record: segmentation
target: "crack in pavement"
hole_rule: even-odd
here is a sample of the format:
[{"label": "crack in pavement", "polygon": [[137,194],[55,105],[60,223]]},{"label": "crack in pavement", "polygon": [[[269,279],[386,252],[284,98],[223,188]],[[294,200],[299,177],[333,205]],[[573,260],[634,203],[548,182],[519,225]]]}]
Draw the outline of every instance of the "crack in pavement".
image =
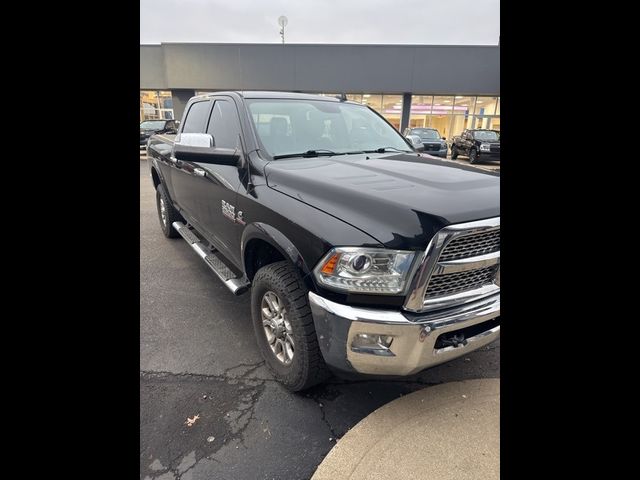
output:
[{"label": "crack in pavement", "polygon": [[[140,371],[141,387],[141,436],[144,440],[141,452],[141,475],[147,473],[152,479],[170,473],[175,480],[180,480],[204,458],[220,462],[211,456],[229,442],[238,441],[246,449],[244,442],[244,432],[255,418],[255,406],[263,392],[266,381],[251,375],[265,363],[239,364],[224,370],[221,374],[211,375],[154,371]],[[200,416],[199,421],[186,428],[183,419],[196,413]],[[212,442],[206,440],[212,433],[216,433]],[[150,435],[142,434],[148,430],[155,432]],[[152,464],[147,463],[154,458]]]},{"label": "crack in pavement", "polygon": [[[272,378],[260,378],[256,377],[252,378],[247,378],[248,375],[259,368],[260,366],[264,365],[264,361],[253,364],[240,364],[226,369],[220,374],[204,374],[184,372],[175,372],[159,370],[140,370],[140,376],[146,378],[161,378],[170,376],[175,377],[200,378],[204,379],[225,380],[236,380],[240,379],[245,380],[257,380],[263,382],[269,381],[272,382],[276,382],[276,380]],[[229,372],[240,367],[251,367],[245,372],[239,375],[230,375]]]},{"label": "crack in pavement", "polygon": [[331,431],[333,441],[337,441],[340,438],[336,432],[331,424],[326,417],[326,413],[324,409],[324,404],[320,402],[319,398],[315,396],[311,397],[318,405],[320,409],[321,413],[321,420],[326,424],[329,429],[330,433]]}]

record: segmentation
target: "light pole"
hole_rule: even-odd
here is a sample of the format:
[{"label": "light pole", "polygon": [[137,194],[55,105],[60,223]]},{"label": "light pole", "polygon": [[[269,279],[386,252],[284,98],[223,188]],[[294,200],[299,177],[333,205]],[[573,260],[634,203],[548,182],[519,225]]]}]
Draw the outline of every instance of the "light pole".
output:
[{"label": "light pole", "polygon": [[285,42],[285,28],[288,22],[288,20],[286,16],[280,16],[278,19],[278,23],[281,28],[280,29],[280,33],[279,31],[282,41],[283,46]]}]

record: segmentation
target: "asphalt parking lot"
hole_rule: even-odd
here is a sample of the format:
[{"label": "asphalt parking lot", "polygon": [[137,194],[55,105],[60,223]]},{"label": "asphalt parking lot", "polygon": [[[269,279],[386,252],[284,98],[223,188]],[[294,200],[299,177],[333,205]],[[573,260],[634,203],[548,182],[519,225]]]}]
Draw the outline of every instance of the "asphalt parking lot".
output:
[{"label": "asphalt parking lot", "polygon": [[258,352],[250,319],[249,293],[238,297],[231,294],[183,240],[168,240],[161,234],[155,205],[155,195],[145,156],[141,150],[140,168],[140,478],[145,480],[256,479],[308,479],[339,438],[369,413],[399,396],[440,383],[477,378],[496,378],[500,376],[500,341],[454,361],[399,381],[349,381],[334,379],[303,394],[292,394],[273,381]]}]

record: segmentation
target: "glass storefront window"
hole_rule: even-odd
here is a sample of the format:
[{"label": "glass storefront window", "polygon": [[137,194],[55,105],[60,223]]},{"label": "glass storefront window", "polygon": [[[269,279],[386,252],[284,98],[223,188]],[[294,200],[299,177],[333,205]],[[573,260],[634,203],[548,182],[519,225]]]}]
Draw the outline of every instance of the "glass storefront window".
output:
[{"label": "glass storefront window", "polygon": [[[499,129],[500,120],[499,117],[479,116],[475,116],[475,121],[474,128],[481,129]],[[498,128],[494,128],[497,124]]]},{"label": "glass storefront window", "polygon": [[362,94],[347,94],[347,99],[358,103],[362,103]]},{"label": "glass storefront window", "polygon": [[499,97],[481,97],[460,95],[444,96],[413,95],[409,123],[409,127],[425,127],[436,128],[440,134],[448,139],[461,134],[465,129],[472,128],[500,129],[500,118]]},{"label": "glass storefront window", "polygon": [[170,91],[140,91],[140,121],[148,120],[173,119],[173,111],[172,96]]},{"label": "glass storefront window", "polygon": [[471,128],[472,120],[472,116],[464,115],[453,115],[449,134],[447,137],[459,136],[466,128]]},{"label": "glass storefront window", "polygon": [[400,130],[400,126],[402,114],[402,95],[382,95],[382,115],[398,130]]},{"label": "glass storefront window", "polygon": [[432,113],[435,115],[446,114],[450,114],[453,112],[454,96],[435,96],[433,102]]},{"label": "glass storefront window", "polygon": [[433,97],[429,95],[412,95],[409,125],[410,128],[419,127],[429,127],[430,115],[433,101]]},{"label": "glass storefront window", "polygon": [[472,115],[476,98],[472,96],[468,96],[456,95],[454,99],[453,115],[449,134],[451,137],[459,135],[467,128],[471,128],[472,119]]},{"label": "glass storefront window", "polygon": [[372,108],[381,114],[382,106],[382,95],[367,94],[363,94],[362,103]]},{"label": "glass storefront window", "polygon": [[454,114],[468,115],[473,113],[474,106],[475,102],[475,97],[465,96],[455,96],[454,101]]},{"label": "glass storefront window", "polygon": [[449,138],[451,137],[450,130],[451,132],[450,122],[451,124],[452,115],[432,115],[430,119],[430,123],[429,127],[437,129],[441,136]]},{"label": "glass storefront window", "polygon": [[438,130],[441,136],[450,138],[451,124],[454,102],[454,96],[433,96],[432,114],[429,119],[430,127]]},{"label": "glass storefront window", "polygon": [[417,95],[412,96],[411,111],[411,116],[416,115],[423,115],[430,114],[433,101],[433,97],[431,96]]},{"label": "glass storefront window", "polygon": [[493,115],[495,114],[498,97],[477,97],[474,114],[479,115]]}]

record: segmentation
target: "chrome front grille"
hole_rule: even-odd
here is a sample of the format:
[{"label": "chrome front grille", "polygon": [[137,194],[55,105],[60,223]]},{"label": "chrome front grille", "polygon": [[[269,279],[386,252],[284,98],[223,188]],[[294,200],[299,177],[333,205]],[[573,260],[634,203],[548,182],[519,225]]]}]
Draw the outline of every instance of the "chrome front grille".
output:
[{"label": "chrome front grille", "polygon": [[495,252],[500,250],[500,228],[499,227],[486,231],[481,231],[476,233],[464,234],[454,238],[447,244],[440,256],[440,261],[446,261],[483,255],[489,253]]},{"label": "chrome front grille", "polygon": [[500,217],[485,220],[453,225],[444,228],[435,235],[424,253],[413,279],[404,306],[406,310],[417,312],[447,308],[499,293],[500,251]]},{"label": "chrome front grille", "polygon": [[476,289],[493,282],[499,267],[495,266],[488,267],[471,270],[455,273],[432,275],[426,293],[425,298],[431,298],[451,295],[470,290]]}]

